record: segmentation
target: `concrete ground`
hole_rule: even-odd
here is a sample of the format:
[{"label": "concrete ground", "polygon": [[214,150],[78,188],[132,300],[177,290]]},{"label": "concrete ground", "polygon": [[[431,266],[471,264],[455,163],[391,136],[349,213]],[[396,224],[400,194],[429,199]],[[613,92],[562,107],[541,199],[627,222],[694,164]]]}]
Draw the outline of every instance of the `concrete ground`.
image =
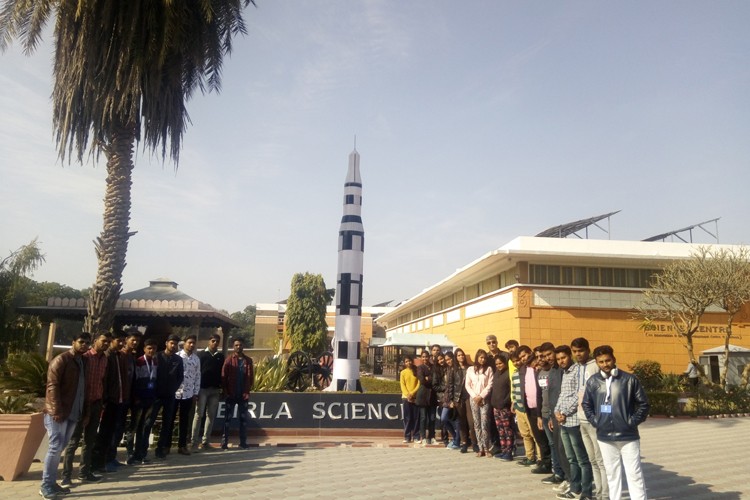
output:
[{"label": "concrete ground", "polygon": [[[554,499],[554,493],[526,468],[492,458],[481,458],[436,446],[424,448],[402,445],[399,439],[360,437],[266,438],[249,450],[207,451],[188,456],[170,455],[167,460],[143,466],[125,467],[117,473],[107,474],[101,483],[76,485],[68,498],[160,499],[237,498],[329,499],[342,497],[349,499],[420,498],[441,499],[470,498],[474,500],[489,498]],[[675,498],[732,500],[750,497],[750,417],[712,420],[681,420],[651,419],[641,426],[641,446],[649,499]],[[0,483],[0,499],[38,498],[42,464],[34,463],[30,472],[16,481]]]}]

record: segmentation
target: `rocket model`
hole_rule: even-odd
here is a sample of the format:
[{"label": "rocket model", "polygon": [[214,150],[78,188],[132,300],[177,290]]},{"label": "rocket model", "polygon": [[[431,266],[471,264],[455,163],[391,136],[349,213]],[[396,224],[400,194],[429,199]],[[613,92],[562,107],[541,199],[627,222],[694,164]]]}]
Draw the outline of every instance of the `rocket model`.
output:
[{"label": "rocket model", "polygon": [[335,391],[355,391],[362,392],[359,376],[360,364],[360,329],[362,306],[363,261],[364,245],[364,231],[361,218],[362,186],[359,168],[360,158],[355,146],[354,150],[349,156],[349,164],[345,183],[343,213],[340,226],[338,242],[338,258],[336,298],[336,313],[333,346],[334,360],[332,381],[329,388]]}]

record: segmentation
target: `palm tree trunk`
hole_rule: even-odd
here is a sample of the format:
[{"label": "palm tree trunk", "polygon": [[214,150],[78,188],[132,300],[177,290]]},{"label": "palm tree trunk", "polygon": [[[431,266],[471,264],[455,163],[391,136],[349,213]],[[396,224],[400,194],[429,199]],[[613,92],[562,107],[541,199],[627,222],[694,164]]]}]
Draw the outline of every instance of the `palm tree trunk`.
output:
[{"label": "palm tree trunk", "polygon": [[102,233],[94,243],[98,262],[97,276],[90,292],[85,323],[85,330],[93,334],[100,332],[110,331],[114,322],[115,306],[122,290],[122,275],[125,267],[128,242],[130,236],[129,227],[133,162],[133,149],[135,141],[135,126],[122,125],[113,133],[105,151],[107,159],[107,173]]}]

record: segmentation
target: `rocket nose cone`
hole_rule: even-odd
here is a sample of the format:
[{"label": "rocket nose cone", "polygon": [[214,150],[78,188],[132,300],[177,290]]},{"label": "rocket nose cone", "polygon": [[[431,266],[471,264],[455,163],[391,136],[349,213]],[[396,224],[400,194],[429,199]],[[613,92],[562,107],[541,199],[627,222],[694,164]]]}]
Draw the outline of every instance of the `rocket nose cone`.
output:
[{"label": "rocket nose cone", "polygon": [[346,181],[348,183],[350,182],[361,183],[361,178],[359,169],[359,165],[360,159],[359,154],[355,149],[349,156],[349,163]]}]

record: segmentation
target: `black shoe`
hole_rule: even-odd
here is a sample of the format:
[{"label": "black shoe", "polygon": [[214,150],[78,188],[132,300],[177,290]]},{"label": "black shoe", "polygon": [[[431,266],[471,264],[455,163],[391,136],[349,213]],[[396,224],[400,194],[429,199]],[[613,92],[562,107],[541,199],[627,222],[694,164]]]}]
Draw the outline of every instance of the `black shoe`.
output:
[{"label": "black shoe", "polygon": [[467,453],[468,451],[468,446],[466,445],[462,445],[460,448],[460,453]]},{"label": "black shoe", "polygon": [[516,462],[519,466],[524,466],[528,467],[533,465],[537,465],[535,460],[531,460],[525,457],[524,458]]},{"label": "black shoe", "polygon": [[554,474],[550,476],[542,479],[541,482],[544,484],[556,485],[562,483],[564,479],[561,477],[555,474]]},{"label": "black shoe", "polygon": [[[71,478],[67,476],[63,476],[63,477],[60,484],[62,488],[68,488],[73,485],[72,484]],[[55,489],[57,488],[52,488]]]},{"label": "black shoe", "polygon": [[532,468],[530,472],[534,474],[550,474],[551,470],[551,467],[544,465],[537,465],[536,467]]},{"label": "black shoe", "polygon": [[474,453],[479,453],[480,450],[479,449],[478,445],[474,444],[472,446],[472,451],[473,449]]},{"label": "black shoe", "polygon": [[61,486],[60,484],[54,483],[52,487],[55,492],[62,495],[66,495],[70,493],[71,492],[70,488]]},{"label": "black shoe", "polygon": [[102,476],[99,476],[92,473],[89,473],[85,475],[80,475],[78,478],[80,481],[90,483],[95,483],[99,482],[103,479]]},{"label": "black shoe", "polygon": [[250,446],[246,444],[240,444],[238,447],[239,449],[246,450],[250,448]]},{"label": "black shoe", "polygon": [[155,457],[158,459],[166,459],[166,455],[162,450],[158,449],[155,452]]}]

